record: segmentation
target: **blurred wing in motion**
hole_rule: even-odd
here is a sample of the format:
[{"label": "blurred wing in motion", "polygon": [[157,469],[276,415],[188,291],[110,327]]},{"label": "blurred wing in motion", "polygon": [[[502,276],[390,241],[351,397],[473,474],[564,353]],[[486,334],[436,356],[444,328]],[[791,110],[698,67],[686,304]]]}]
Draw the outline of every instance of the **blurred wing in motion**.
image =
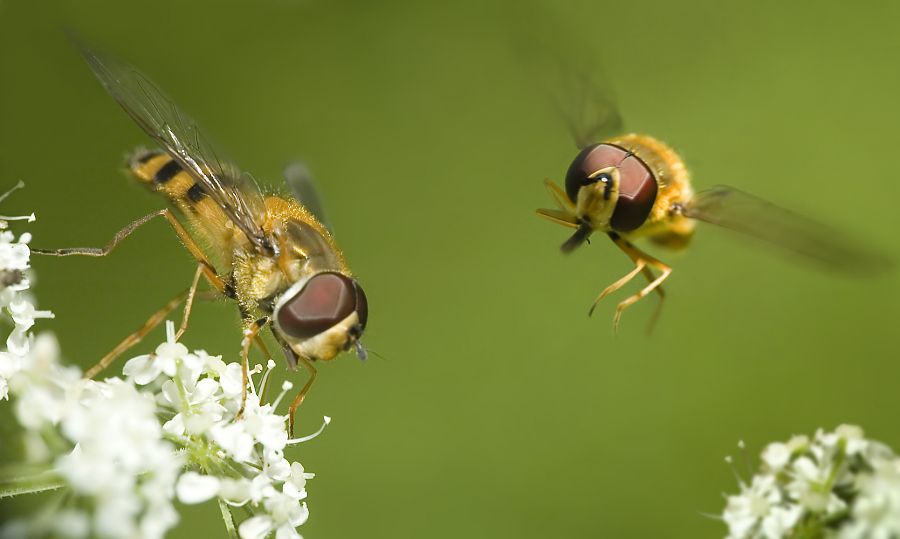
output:
[{"label": "blurred wing in motion", "polygon": [[327,228],[329,232],[333,234],[333,228],[327,217],[324,206],[313,181],[311,174],[307,166],[301,162],[292,162],[284,170],[283,174],[286,182],[295,198],[314,215],[321,224]]},{"label": "blurred wing in motion", "polygon": [[[623,132],[624,126],[621,116],[608,89],[604,84],[599,71],[578,73],[571,72],[560,74],[560,84],[563,88],[556,99],[556,108],[566,123],[570,135],[579,149],[601,141]],[[591,65],[583,68],[590,69]]]},{"label": "blurred wing in motion", "polygon": [[743,233],[801,255],[827,268],[850,274],[874,274],[888,269],[892,263],[885,257],[839,231],[792,212],[752,195],[728,186],[718,186],[696,194],[684,211],[685,216]]},{"label": "blurred wing in motion", "polygon": [[517,2],[512,12],[516,15],[514,34],[516,52],[526,66],[536,86],[544,90],[562,118],[579,149],[622,133],[624,126],[609,79],[603,69],[597,54],[606,42],[593,34],[582,40],[577,39],[577,25],[563,25],[550,13],[535,2]]},{"label": "blurred wing in motion", "polygon": [[262,195],[255,181],[231,163],[223,160],[199,131],[195,123],[175,106],[154,83],[132,66],[99,53],[86,46],[78,37],[69,35],[106,90],[148,135],[162,145],[171,156],[175,158],[236,225],[261,252],[273,253],[272,245],[260,226],[266,211]]}]

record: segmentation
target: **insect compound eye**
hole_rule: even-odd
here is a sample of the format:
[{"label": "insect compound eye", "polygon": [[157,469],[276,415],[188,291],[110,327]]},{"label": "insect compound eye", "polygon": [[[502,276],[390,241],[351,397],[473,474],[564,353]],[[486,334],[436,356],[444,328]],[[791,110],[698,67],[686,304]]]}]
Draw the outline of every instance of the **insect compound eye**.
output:
[{"label": "insect compound eye", "polygon": [[581,188],[605,180],[604,198],[609,199],[612,187],[612,177],[608,174],[594,175],[599,170],[618,166],[629,154],[623,149],[610,144],[596,144],[585,147],[575,158],[567,171],[565,183],[567,195],[574,203],[577,199],[578,193]]},{"label": "insect compound eye", "polygon": [[315,274],[296,295],[285,302],[276,314],[279,327],[289,336],[300,339],[310,338],[326,331],[356,311],[364,328],[367,312],[367,304],[365,296],[356,281],[342,274],[330,272]]},{"label": "insect compound eye", "polygon": [[359,320],[359,334],[361,335],[367,324],[368,312],[368,305],[367,298],[361,286],[354,280],[353,283],[356,293],[356,310]]}]

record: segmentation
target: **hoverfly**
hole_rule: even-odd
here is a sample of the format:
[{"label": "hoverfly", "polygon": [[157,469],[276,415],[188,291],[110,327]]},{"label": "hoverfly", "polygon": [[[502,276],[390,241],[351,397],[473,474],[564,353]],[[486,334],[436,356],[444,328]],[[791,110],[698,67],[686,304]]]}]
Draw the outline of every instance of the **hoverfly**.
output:
[{"label": "hoverfly", "polygon": [[169,209],[160,210],[138,219],[118,232],[106,247],[35,250],[38,254],[104,256],[135,229],[157,217],[164,217],[198,263],[192,284],[85,373],[88,378],[96,375],[126,349],[135,344],[184,300],[184,314],[178,337],[184,332],[200,278],[204,277],[218,293],[237,302],[243,322],[242,359],[244,384],[241,414],[246,400],[250,344],[254,342],[270,357],[259,334],[267,325],[283,350],[292,371],[300,364],[309,372],[309,378],[290,405],[289,431],[293,433],[294,415],[317,376],[313,361],[334,359],[340,352],[354,349],[360,359],[367,357],[360,340],[367,323],[368,307],[366,294],[351,273],[322,216],[321,208],[305,166],[289,166],[284,173],[295,196],[263,195],[253,178],[219,156],[190,119],[146,77],[130,65],[100,54],[74,39],[87,63],[110,95],[162,149],[136,151],[127,162],[131,175],[150,189],[164,196],[180,213],[187,226]]},{"label": "hoverfly", "polygon": [[660,296],[660,302],[650,322],[651,329],[664,299],[663,283],[672,273],[671,267],[634,245],[634,240],[645,239],[664,248],[680,250],[688,246],[698,221],[714,224],[784,248],[830,268],[850,273],[871,272],[888,266],[887,260],[837,231],[732,187],[722,185],[695,193],[686,165],[673,149],[654,137],[641,134],[624,134],[622,118],[600,72],[572,75],[565,65],[556,65],[563,75],[571,78],[562,84],[566,102],[558,103],[579,150],[566,172],[564,190],[548,179],[544,181],[557,208],[537,210],[538,215],[575,230],[560,248],[566,254],[586,242],[594,232],[605,234],[634,264],[633,269],[599,293],[589,310],[590,315],[602,299],[623,287],[641,273],[649,284],[617,304],[612,325],[616,331],[623,311],[654,291]]}]

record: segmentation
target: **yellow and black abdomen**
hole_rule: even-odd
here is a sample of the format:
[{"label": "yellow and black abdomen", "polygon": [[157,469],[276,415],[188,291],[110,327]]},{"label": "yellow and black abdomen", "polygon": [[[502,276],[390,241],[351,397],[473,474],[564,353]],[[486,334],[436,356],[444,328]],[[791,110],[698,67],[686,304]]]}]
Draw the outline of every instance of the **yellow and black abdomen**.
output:
[{"label": "yellow and black abdomen", "polygon": [[208,196],[203,187],[180,163],[166,152],[159,150],[139,150],[129,161],[128,165],[131,173],[137,180],[152,190],[163,195],[187,217],[194,230],[202,235],[204,240],[216,251],[216,258],[227,257],[228,248],[227,243],[230,238],[232,228],[228,225],[229,219],[213,199]]},{"label": "yellow and black abdomen", "polygon": [[180,164],[167,153],[156,150],[140,150],[129,160],[129,167],[133,175],[141,182],[153,190],[162,194],[180,207],[184,204],[190,206],[196,204],[202,197],[202,189],[188,172],[184,170]]}]

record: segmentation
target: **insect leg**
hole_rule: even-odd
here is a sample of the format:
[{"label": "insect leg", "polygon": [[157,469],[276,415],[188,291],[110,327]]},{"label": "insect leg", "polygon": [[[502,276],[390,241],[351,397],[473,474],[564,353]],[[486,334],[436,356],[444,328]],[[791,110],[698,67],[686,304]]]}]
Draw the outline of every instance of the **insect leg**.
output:
[{"label": "insect leg", "polygon": [[[649,322],[648,322],[646,331],[648,335],[652,333],[661,312],[666,295],[664,288],[660,284],[654,289],[658,294],[659,300]],[[642,272],[649,283],[652,284],[656,277],[649,268],[645,267]]]},{"label": "insect leg", "polygon": [[187,329],[188,323],[200,278],[204,273],[205,266],[202,264],[198,264],[193,280],[186,299],[183,312],[182,321],[178,330],[175,335],[175,340],[178,341]]},{"label": "insect leg", "polygon": [[298,359],[303,366],[311,373],[309,378],[295,398],[292,403],[289,410],[289,436],[293,438],[294,422],[294,418],[296,410],[303,402],[316,377],[317,373],[316,369],[310,360],[302,356],[298,356]]},{"label": "insect leg", "polygon": [[173,310],[190,294],[189,290],[185,290],[180,293],[152,315],[139,329],[129,335],[117,345],[108,353],[100,359],[98,363],[85,372],[84,377],[89,379],[95,376],[107,367],[120,355],[136,344],[140,342],[142,338],[155,328]]},{"label": "insect leg", "polygon": [[192,255],[204,268],[203,273],[212,286],[227,297],[234,297],[233,287],[219,277],[212,265],[208,262],[203,252],[171,210],[163,209],[144,216],[132,222],[117,232],[111,241],[101,248],[85,247],[54,249],[32,249],[32,253],[50,256],[71,256],[75,255],[99,257],[106,256],[122,241],[130,235],[138,228],[157,217],[164,217],[172,227],[184,245]]},{"label": "insect leg", "polygon": [[[260,349],[267,361],[273,357],[270,353],[261,336],[258,332],[253,338],[253,343]],[[252,323],[253,318],[249,314],[242,305],[238,304],[241,314],[242,320],[244,320],[246,326]],[[261,403],[265,400],[266,386],[263,386],[260,390],[259,399]]]},{"label": "insect leg", "polygon": [[544,183],[554,201],[559,209],[569,214],[574,214],[575,205],[563,189],[549,179],[545,179]]},{"label": "insect leg", "polygon": [[640,272],[644,271],[646,263],[642,260],[638,259],[633,261],[635,262],[635,268],[618,280],[605,288],[597,297],[589,310],[589,317],[593,313],[596,307],[603,298],[617,290],[629,282]]},{"label": "insect leg", "polygon": [[257,320],[250,322],[244,331],[244,337],[242,340],[242,352],[241,356],[242,362],[242,392],[241,405],[235,419],[241,418],[246,405],[247,393],[247,388],[249,384],[249,349],[252,343],[259,340],[259,332],[269,321],[268,317],[264,317]]},{"label": "insect leg", "polygon": [[[657,286],[655,289],[659,296],[660,300],[655,309],[647,326],[647,335],[651,334],[655,326],[661,312],[665,296],[665,292],[662,286]],[[624,246],[617,242],[616,244],[633,260],[636,262],[642,258],[636,258],[636,253],[641,253],[628,242],[623,242]],[[656,279],[656,277],[650,268],[645,266],[641,271],[649,283],[653,283]],[[618,241],[624,241],[620,239]]]},{"label": "insect leg", "polygon": [[110,242],[105,246],[101,248],[73,248],[51,249],[32,249],[31,252],[42,255],[55,256],[68,256],[77,255],[98,257],[107,255],[124,239],[141,226],[145,224],[154,218],[162,215],[170,211],[166,209],[157,211],[139,218],[118,231]]},{"label": "insect leg", "polygon": [[[657,317],[665,294],[660,285],[671,273],[671,268],[654,257],[640,250],[616,234],[610,234],[611,240],[637,264],[643,262],[642,272],[649,282],[647,286],[637,293],[627,298],[618,304],[614,318],[614,331],[618,332],[618,327],[621,315],[624,310],[656,289],[660,296],[660,303],[651,321],[651,328]],[[651,266],[661,272],[660,276],[655,276],[650,269]]]},{"label": "insect leg", "polygon": [[578,228],[578,220],[572,215],[562,210],[546,209],[537,209],[536,212],[538,215],[558,224],[571,228]]},{"label": "insect leg", "polygon": [[574,213],[574,205],[563,190],[549,179],[545,179],[545,185],[554,201],[558,209],[540,209],[536,210],[540,216],[567,227],[574,228],[578,228],[579,222]]},{"label": "insect leg", "polygon": [[[254,338],[254,342],[264,355],[267,361],[272,358],[272,356],[269,351],[262,338],[258,333]],[[268,384],[260,388],[260,392],[259,397],[260,403],[265,401]]]},{"label": "insect leg", "polygon": [[111,351],[104,356],[100,361],[85,373],[85,378],[92,378],[107,367],[120,355],[141,341],[143,337],[155,328],[173,310],[183,301],[185,301],[184,310],[180,327],[175,337],[177,341],[187,328],[189,318],[199,283],[199,278],[203,273],[203,265],[199,263],[190,288],[180,293],[162,308],[156,312],[146,321],[142,327],[128,336]]}]

